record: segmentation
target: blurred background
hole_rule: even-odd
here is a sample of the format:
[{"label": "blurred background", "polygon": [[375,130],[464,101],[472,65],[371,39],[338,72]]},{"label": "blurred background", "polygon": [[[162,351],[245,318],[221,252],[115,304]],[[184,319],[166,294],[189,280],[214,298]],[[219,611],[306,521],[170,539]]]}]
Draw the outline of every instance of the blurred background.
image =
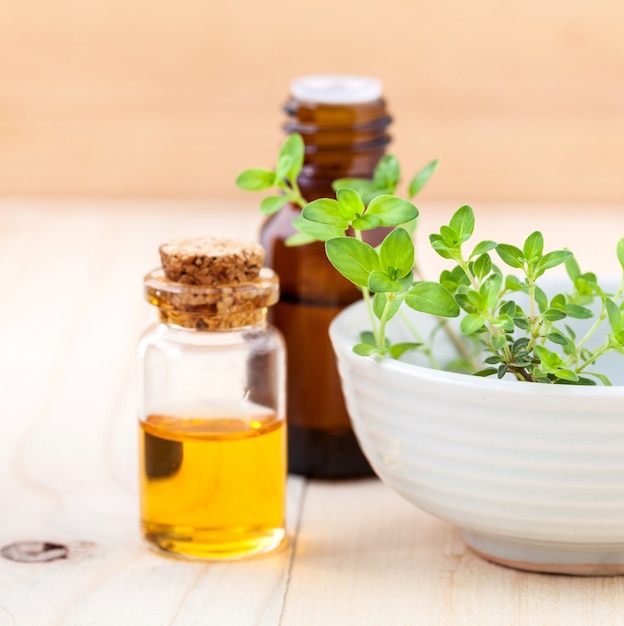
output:
[{"label": "blurred background", "polygon": [[390,0],[364,3],[356,0],[319,0],[315,2],[182,0],[175,3],[158,0],[57,0],[50,2],[0,0],[0,197],[251,199],[233,185],[237,173],[248,166],[271,166],[281,139],[282,111],[292,77],[310,73],[360,73],[381,77],[394,122],[392,152],[400,158],[407,176],[435,157],[442,165],[425,193],[431,200],[484,201],[623,202],[622,161],[624,154],[624,3],[606,0],[591,4],[581,0],[527,0],[510,4],[496,0]]}]

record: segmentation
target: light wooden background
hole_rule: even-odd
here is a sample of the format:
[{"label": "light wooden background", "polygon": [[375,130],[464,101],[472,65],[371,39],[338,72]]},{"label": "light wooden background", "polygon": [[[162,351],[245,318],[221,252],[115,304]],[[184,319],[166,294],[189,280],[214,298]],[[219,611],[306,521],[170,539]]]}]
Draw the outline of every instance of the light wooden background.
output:
[{"label": "light wooden background", "polygon": [[411,172],[435,156],[443,163],[426,197],[474,203],[480,200],[508,200],[624,202],[622,171],[624,151],[624,3],[614,0],[528,0],[521,2],[442,0],[318,0],[311,2],[276,0],[178,0],[54,0],[0,0],[0,196],[243,198],[232,182],[239,170],[252,165],[270,165],[280,139],[281,110],[292,76],[317,72],[369,73],[382,78],[394,118],[394,150]]},{"label": "light wooden background", "polygon": [[[157,264],[159,243],[194,231],[252,237],[261,222],[256,208],[244,203],[212,201],[137,202],[22,200],[0,200],[0,292],[5,296],[0,312],[0,399],[2,426],[0,441],[0,547],[22,540],[61,542],[70,546],[70,559],[39,563],[17,563],[0,557],[0,626],[622,626],[624,613],[624,576],[587,578],[523,573],[486,562],[469,551],[454,528],[414,507],[376,479],[331,482],[290,477],[287,502],[289,546],[263,558],[224,563],[176,561],[153,553],[141,542],[138,526],[136,391],[136,342],[140,333],[157,315],[142,297],[141,276]],[[591,224],[585,224],[586,206],[571,207],[565,232],[557,226],[558,207],[532,204],[516,207],[530,224],[542,215],[544,236],[550,249],[586,241],[590,246],[579,258],[582,269],[605,273],[618,266],[614,251],[617,234],[624,232],[624,211],[593,211]],[[476,237],[501,240],[509,228],[504,216],[513,206],[484,203]],[[418,241],[450,216],[444,206],[425,203]],[[428,273],[450,265],[428,249],[421,260]],[[518,243],[529,233],[527,224],[517,225]]]}]

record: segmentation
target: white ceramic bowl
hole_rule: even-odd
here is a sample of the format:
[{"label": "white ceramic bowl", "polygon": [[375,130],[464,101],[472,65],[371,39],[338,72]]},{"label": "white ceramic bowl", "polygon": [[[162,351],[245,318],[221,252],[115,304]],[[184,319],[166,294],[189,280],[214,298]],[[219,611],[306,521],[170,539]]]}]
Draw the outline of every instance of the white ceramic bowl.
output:
[{"label": "white ceramic bowl", "polygon": [[[330,335],[338,361],[347,406],[359,444],[379,477],[410,502],[457,527],[469,546],[490,560],[522,569],[579,574],[611,574],[624,572],[624,386],[586,387],[534,384],[457,374],[388,359],[378,362],[374,358],[357,356],[351,351],[359,331],[370,327],[363,302],[348,307],[331,324]],[[623,380],[624,356],[616,355],[606,365],[613,378]],[[426,334],[431,326],[430,318],[410,311],[414,324]],[[391,328],[393,340],[409,337],[399,321]]]}]

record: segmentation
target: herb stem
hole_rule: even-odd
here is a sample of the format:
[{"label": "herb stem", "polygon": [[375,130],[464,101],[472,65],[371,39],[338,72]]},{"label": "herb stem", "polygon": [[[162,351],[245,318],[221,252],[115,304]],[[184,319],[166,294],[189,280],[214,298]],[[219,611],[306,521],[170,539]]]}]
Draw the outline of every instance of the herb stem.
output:
[{"label": "herb stem", "polygon": [[381,317],[380,315],[379,330],[379,335],[377,339],[377,344],[378,348],[383,348],[385,345],[385,329],[388,318],[394,298],[394,294],[388,292],[385,305]]},{"label": "herb stem", "polygon": [[[400,309],[399,314],[408,330],[418,342],[422,344],[421,349],[428,359],[432,368],[436,369],[440,369],[439,364],[432,351],[431,346],[426,343],[421,335],[405,313],[405,312]],[[445,320],[441,320],[442,323]],[[433,332],[430,338],[431,339]]]},{"label": "herb stem", "polygon": [[361,293],[367,309],[373,333],[377,346],[383,345],[380,342],[379,334],[379,330],[377,326],[377,321],[374,312],[372,304],[372,300],[370,296],[370,293],[366,287],[361,287]]},{"label": "herb stem", "polygon": [[[581,340],[576,344],[577,354],[580,349],[596,331],[597,329],[607,316],[607,312],[604,299],[603,298],[601,311],[598,317],[592,326],[588,330]],[[615,301],[619,299],[624,291],[624,276],[620,283],[620,285],[617,291],[613,296],[613,300]]]},{"label": "herb stem", "polygon": [[[375,342],[378,347],[383,347],[384,338],[379,335],[384,333],[378,326],[376,317],[374,313],[373,304],[370,292],[367,287],[360,287],[361,293],[367,309],[373,334],[375,338]],[[364,241],[360,230],[353,228],[354,238],[361,242]]]},{"label": "herb stem", "polygon": [[543,324],[543,319],[536,312],[536,299],[535,295],[536,291],[536,281],[532,274],[525,271],[525,275],[527,276],[529,301],[529,315],[530,333],[529,342],[526,348],[527,351],[532,351],[540,335],[540,330]]},{"label": "herb stem", "polygon": [[[447,319],[442,318],[438,318],[440,322],[440,326],[454,346],[460,355],[475,371],[479,369],[478,365],[475,361],[467,345],[449,324]],[[414,276],[421,281],[426,281],[425,275],[421,269],[419,264],[415,258],[413,266]],[[427,355],[433,367],[439,369],[439,366],[432,352],[427,348],[422,349]],[[404,318],[412,333],[418,340],[422,342],[422,338],[408,321],[406,315]],[[464,262],[462,268],[470,278],[470,274],[467,271],[467,267]]]},{"label": "herb stem", "polygon": [[578,374],[582,372],[589,365],[595,362],[597,358],[601,356],[611,348],[608,343],[603,344],[599,349],[592,353],[590,358],[586,360],[575,369],[575,372]]},{"label": "herb stem", "polygon": [[475,360],[467,345],[449,324],[447,319],[439,318],[441,327],[444,331],[459,353],[473,369],[475,372],[481,367]]},{"label": "herb stem", "polygon": [[[470,270],[467,263],[460,252],[459,256],[456,259],[459,265],[462,269],[469,280],[474,290],[479,292],[480,286],[472,272]],[[494,335],[499,334],[498,329],[494,326],[493,310],[491,309],[487,311],[486,319],[487,329],[490,335]],[[511,352],[507,343],[505,343],[502,349],[505,363],[510,363],[512,359]],[[492,345],[490,341],[490,347],[494,353],[499,352]]]},{"label": "herb stem", "polygon": [[470,270],[464,258],[460,255],[458,259],[457,258],[458,263],[471,283],[471,285],[477,292],[479,289],[479,285],[476,279]]},{"label": "herb stem", "polygon": [[288,201],[302,209],[305,207],[308,202],[302,195],[296,179],[292,180],[288,178],[284,178],[281,182],[277,183],[277,186],[284,191]]}]

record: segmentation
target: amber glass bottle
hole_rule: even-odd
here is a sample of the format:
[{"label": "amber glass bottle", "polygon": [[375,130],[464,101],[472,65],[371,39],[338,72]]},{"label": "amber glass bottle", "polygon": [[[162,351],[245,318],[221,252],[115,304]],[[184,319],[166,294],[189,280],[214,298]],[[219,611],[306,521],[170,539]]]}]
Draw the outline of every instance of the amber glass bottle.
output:
[{"label": "amber glass bottle", "polygon": [[[288,353],[288,391],[287,398],[289,471],[307,476],[332,478],[365,476],[373,473],[355,439],[344,404],[334,355],[328,337],[328,324],[342,308],[361,297],[360,293],[334,270],[326,259],[323,243],[315,243],[297,247],[286,247],[285,240],[294,233],[291,220],[300,212],[296,206],[288,205],[267,220],[261,232],[261,242],[267,251],[267,263],[275,269],[281,280],[281,299],[272,312],[272,320],[285,336]],[[387,130],[390,121],[379,81],[371,78],[347,76],[310,76],[294,80],[291,85],[291,96],[284,108],[288,118],[284,128],[287,133],[300,132],[305,142],[304,167],[298,181],[303,196],[307,200],[333,196],[332,181],[345,177],[371,177],[390,140]]]}]

